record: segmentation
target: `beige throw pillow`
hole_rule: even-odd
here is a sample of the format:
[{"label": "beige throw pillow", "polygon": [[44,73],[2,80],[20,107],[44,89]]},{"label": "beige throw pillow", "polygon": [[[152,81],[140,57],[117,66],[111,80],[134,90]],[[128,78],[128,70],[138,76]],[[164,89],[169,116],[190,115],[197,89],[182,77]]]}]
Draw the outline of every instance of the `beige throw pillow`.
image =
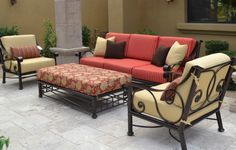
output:
[{"label": "beige throw pillow", "polygon": [[96,56],[100,56],[104,57],[105,55],[107,44],[107,40],[114,42],[115,41],[115,37],[111,37],[107,39],[101,38],[102,37],[97,37],[96,45],[94,51],[94,55]]},{"label": "beige throw pillow", "polygon": [[188,45],[180,45],[178,41],[176,41],[172,46],[170,49],[166,58],[166,64],[169,65],[173,65],[178,63],[181,62],[184,58],[186,54],[188,49]]}]

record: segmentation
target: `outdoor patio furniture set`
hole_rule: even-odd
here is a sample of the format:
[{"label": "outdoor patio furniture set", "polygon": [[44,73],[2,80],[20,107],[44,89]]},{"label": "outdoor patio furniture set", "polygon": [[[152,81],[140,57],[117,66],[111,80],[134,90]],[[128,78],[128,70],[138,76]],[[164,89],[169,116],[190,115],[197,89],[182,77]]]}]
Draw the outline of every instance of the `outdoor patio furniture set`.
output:
[{"label": "outdoor patio furniture set", "polygon": [[[22,75],[30,75],[37,72],[37,76],[39,89],[39,97],[46,96],[53,98],[66,100],[91,112],[93,118],[96,118],[98,112],[124,104],[128,102],[128,136],[134,135],[133,127],[165,127],[169,128],[169,134],[180,143],[183,150],[187,149],[185,140],[184,131],[202,120],[207,118],[215,113],[220,132],[224,131],[220,113],[220,108],[233,70],[232,66],[236,64],[236,59],[220,53],[210,55],[199,58],[200,42],[191,38],[169,37],[145,35],[116,33],[107,33],[106,39],[98,38],[94,53],[94,57],[83,57],[85,52],[75,54],[79,57],[80,64],[73,63],[60,65],[56,65],[56,59],[45,58],[37,54],[33,53],[37,46],[35,36],[29,35],[10,36],[1,38],[1,61],[3,64],[3,83],[5,83],[6,73],[11,73],[17,75],[19,80],[19,88],[22,89]],[[133,123],[133,117],[137,117],[151,122],[157,124],[157,126],[146,126]],[[32,50],[25,51],[22,49],[30,49],[29,46],[33,46]],[[177,131],[178,137],[174,136],[173,130]]]}]

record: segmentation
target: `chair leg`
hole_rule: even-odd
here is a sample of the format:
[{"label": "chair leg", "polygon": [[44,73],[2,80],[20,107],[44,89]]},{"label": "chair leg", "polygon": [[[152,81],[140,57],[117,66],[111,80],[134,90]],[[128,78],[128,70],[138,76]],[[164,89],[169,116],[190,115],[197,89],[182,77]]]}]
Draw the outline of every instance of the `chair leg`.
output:
[{"label": "chair leg", "polygon": [[185,141],[184,131],[182,130],[180,131],[179,132],[179,136],[182,150],[187,150],[186,139]]},{"label": "chair leg", "polygon": [[19,80],[19,90],[22,90],[23,88],[22,77],[21,72],[18,76]]},{"label": "chair leg", "polygon": [[42,83],[38,82],[38,92],[39,96],[38,94],[39,98],[42,98],[43,94],[42,87]]},{"label": "chair leg", "polygon": [[220,111],[218,111],[217,113],[216,111],[216,115],[219,129],[218,127],[218,130],[220,132],[224,132],[223,124],[222,121]]},{"label": "chair leg", "polygon": [[133,120],[132,116],[130,112],[128,112],[128,130],[127,135],[129,136],[133,136],[134,135],[133,128]]},{"label": "chair leg", "polygon": [[6,82],[6,73],[3,69],[3,76],[2,83],[5,84]]}]

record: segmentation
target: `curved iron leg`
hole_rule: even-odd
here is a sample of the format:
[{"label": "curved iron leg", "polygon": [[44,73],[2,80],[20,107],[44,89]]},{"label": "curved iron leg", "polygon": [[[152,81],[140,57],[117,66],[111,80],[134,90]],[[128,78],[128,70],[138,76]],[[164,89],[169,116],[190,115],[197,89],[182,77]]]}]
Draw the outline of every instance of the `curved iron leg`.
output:
[{"label": "curved iron leg", "polygon": [[133,120],[132,116],[130,112],[128,112],[128,130],[127,135],[129,136],[133,136],[134,135],[133,128]]},{"label": "curved iron leg", "polygon": [[3,69],[2,72],[3,70],[3,76],[2,83],[5,84],[6,82],[6,73]]},{"label": "curved iron leg", "polygon": [[19,80],[19,90],[22,90],[23,89],[22,76],[20,72],[18,76]]},{"label": "curved iron leg", "polygon": [[217,113],[216,111],[216,115],[219,129],[218,127],[218,130],[220,132],[224,132],[223,124],[222,121],[220,111],[218,111]]},{"label": "curved iron leg", "polygon": [[43,95],[42,90],[42,83],[40,82],[38,82],[38,93],[39,91],[38,95],[39,93],[39,98],[42,98]]},{"label": "curved iron leg", "polygon": [[187,150],[186,141],[185,140],[184,131],[182,130],[183,131],[179,131],[179,136],[182,150]]}]

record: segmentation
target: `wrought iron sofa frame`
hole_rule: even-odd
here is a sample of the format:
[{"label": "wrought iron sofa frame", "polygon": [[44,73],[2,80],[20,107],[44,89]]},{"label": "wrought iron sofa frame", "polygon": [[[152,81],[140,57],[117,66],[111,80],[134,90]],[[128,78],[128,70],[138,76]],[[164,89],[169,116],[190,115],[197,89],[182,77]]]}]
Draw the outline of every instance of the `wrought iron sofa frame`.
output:
[{"label": "wrought iron sofa frame", "polygon": [[[187,147],[184,134],[185,129],[188,129],[202,120],[207,118],[212,119],[208,117],[215,113],[217,118],[212,120],[217,120],[218,126],[218,131],[223,132],[224,130],[221,117],[220,110],[221,104],[222,102],[233,71],[234,70],[232,66],[236,64],[236,58],[232,58],[229,62],[215,66],[214,67],[220,66],[222,68],[227,65],[230,65],[230,69],[228,70],[226,78],[218,83],[215,83],[215,79],[216,72],[213,71],[214,75],[211,80],[209,84],[207,89],[212,92],[214,86],[210,87],[211,85],[217,84],[217,88],[220,92],[219,96],[215,99],[205,106],[204,104],[208,101],[207,97],[204,102],[198,109],[192,110],[191,114],[195,113],[210,105],[215,102],[219,102],[219,106],[215,109],[195,120],[190,123],[186,121],[190,113],[191,109],[191,105],[193,101],[197,101],[201,98],[202,94],[201,90],[196,91],[197,85],[193,80],[190,91],[188,95],[188,98],[185,105],[184,104],[181,94],[176,91],[174,91],[178,97],[179,95],[182,105],[182,114],[180,118],[175,122],[171,122],[164,118],[159,111],[156,99],[152,92],[162,92],[163,90],[154,89],[146,86],[135,84],[131,84],[128,88],[128,129],[127,136],[133,136],[134,134],[133,130],[133,126],[140,127],[148,128],[161,127],[166,127],[169,129],[169,133],[176,141],[180,142],[182,150],[187,150]],[[139,111],[133,107],[133,97],[134,93],[141,90],[147,90],[152,96],[155,101],[157,111],[161,119],[158,119],[150,116],[143,113],[145,110],[145,105],[142,101],[138,103],[138,107],[143,110]],[[194,66],[196,67],[192,67],[190,71],[186,77],[180,84],[184,83],[188,78],[192,75],[199,77],[202,72],[211,71],[213,67],[205,69],[198,66]],[[158,124],[158,126],[146,126],[133,124],[133,116],[149,121],[153,123]],[[179,139],[171,134],[171,130],[178,131]],[[167,100],[166,103],[170,105],[173,104],[173,99],[171,100]],[[219,83],[224,82],[223,83],[222,87]],[[175,123],[179,123],[178,125]]]},{"label": "wrought iron sofa frame", "polygon": [[[5,65],[5,61],[7,56],[5,54],[6,51],[0,39],[0,63],[2,63],[2,67],[3,75],[2,83],[5,84],[6,82],[6,78],[14,79],[18,79],[19,81],[19,90],[22,90],[23,88],[23,84],[22,79],[31,77],[36,76],[36,71],[29,72],[23,73],[21,71],[21,62],[25,61],[24,60],[23,57],[16,57],[15,59],[17,62],[17,68],[19,69],[14,68],[14,72],[9,69],[7,69]],[[53,57],[55,61],[55,66],[57,63],[56,57],[58,56],[58,53],[53,53]],[[17,75],[13,77],[8,77],[7,78],[6,73],[11,73],[9,74]],[[42,55],[40,51],[41,57]]]}]

